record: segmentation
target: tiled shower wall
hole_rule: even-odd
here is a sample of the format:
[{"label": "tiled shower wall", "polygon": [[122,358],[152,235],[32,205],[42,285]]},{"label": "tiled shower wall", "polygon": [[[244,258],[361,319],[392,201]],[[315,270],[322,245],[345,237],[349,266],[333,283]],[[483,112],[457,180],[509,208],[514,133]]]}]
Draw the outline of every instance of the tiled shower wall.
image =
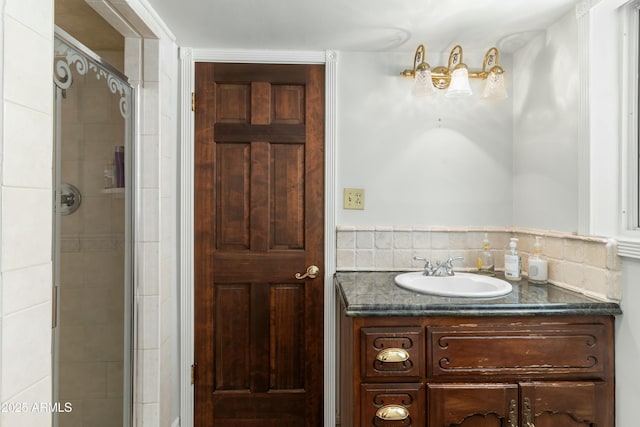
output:
[{"label": "tiled shower wall", "polygon": [[[27,1],[19,0],[2,0],[0,4],[0,49],[3,59],[0,68],[0,149],[0,222],[0,402],[7,404],[51,402],[52,377],[51,372],[51,215],[53,118],[52,114],[53,4],[52,0]],[[51,414],[47,412],[20,412],[3,410],[0,414],[0,425],[15,427],[48,427],[51,423]]]},{"label": "tiled shower wall", "polygon": [[508,247],[510,237],[519,238],[518,248],[522,258],[522,270],[525,277],[528,265],[527,261],[532,252],[536,235],[541,237],[542,253],[549,263],[549,282],[598,298],[620,300],[620,263],[616,253],[615,241],[602,238],[539,230],[512,228],[376,227],[362,227],[340,226],[337,230],[337,270],[357,270],[362,271],[375,270],[396,271],[417,270],[423,267],[423,262],[413,260],[414,255],[441,262],[451,257],[463,256],[464,260],[454,263],[454,269],[462,271],[474,271],[483,244],[484,234],[488,235],[497,270],[504,270],[504,254]]},{"label": "tiled shower wall", "polygon": [[[125,207],[123,193],[105,189],[103,172],[106,164],[114,157],[114,146],[124,145],[125,131],[124,120],[119,111],[119,96],[111,93],[104,78],[99,79],[90,71],[84,76],[74,76],[74,82],[62,102],[61,182],[75,185],[82,193],[82,202],[78,211],[61,217],[59,352],[59,401],[73,403],[73,412],[60,414],[60,427],[116,427],[122,425],[124,336],[124,259]],[[122,68],[122,54],[118,63],[113,64]]]}]

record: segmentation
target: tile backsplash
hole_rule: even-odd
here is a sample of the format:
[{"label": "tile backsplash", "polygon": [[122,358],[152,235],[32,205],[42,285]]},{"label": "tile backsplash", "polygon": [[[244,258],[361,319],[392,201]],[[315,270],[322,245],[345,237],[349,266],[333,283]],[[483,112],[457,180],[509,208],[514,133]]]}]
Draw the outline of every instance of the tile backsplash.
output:
[{"label": "tile backsplash", "polygon": [[423,267],[424,262],[412,260],[414,256],[425,257],[433,262],[461,256],[465,259],[454,264],[455,269],[461,271],[475,271],[478,256],[482,249],[484,234],[488,235],[497,270],[504,270],[504,253],[508,248],[509,238],[518,237],[518,249],[522,258],[522,270],[525,277],[528,269],[528,258],[532,253],[536,235],[541,237],[542,256],[548,260],[549,282],[600,299],[621,300],[621,282],[620,261],[616,253],[616,242],[610,239],[542,230],[502,227],[370,227],[338,226],[336,239],[337,253],[337,270],[378,271],[397,271],[418,270]]}]

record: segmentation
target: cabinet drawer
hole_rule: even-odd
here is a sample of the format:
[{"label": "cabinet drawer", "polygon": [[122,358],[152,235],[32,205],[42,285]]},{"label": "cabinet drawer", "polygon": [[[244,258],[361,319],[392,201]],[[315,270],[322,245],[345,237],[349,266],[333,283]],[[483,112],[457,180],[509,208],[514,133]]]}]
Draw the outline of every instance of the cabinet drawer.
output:
[{"label": "cabinet drawer", "polygon": [[428,336],[431,358],[428,375],[433,378],[457,378],[471,375],[501,378],[534,378],[544,376],[548,378],[605,378],[610,362],[607,355],[606,327],[602,324],[580,324],[578,325],[544,325],[528,326],[518,325],[506,327],[495,326],[435,327],[428,328]]},{"label": "cabinet drawer", "polygon": [[375,385],[365,384],[361,386],[361,427],[425,427],[426,411],[426,400],[424,386],[420,384],[379,384]]},{"label": "cabinet drawer", "polygon": [[420,327],[404,327],[400,328],[384,327],[361,328],[361,377],[369,381],[383,381],[392,380],[407,381],[418,380],[424,376],[425,368],[424,345],[424,329]]}]

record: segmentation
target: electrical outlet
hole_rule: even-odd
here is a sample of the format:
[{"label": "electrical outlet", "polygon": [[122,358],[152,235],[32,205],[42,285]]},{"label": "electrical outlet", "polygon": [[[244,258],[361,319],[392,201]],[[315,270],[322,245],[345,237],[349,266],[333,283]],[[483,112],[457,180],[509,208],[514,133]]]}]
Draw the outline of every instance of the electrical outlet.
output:
[{"label": "electrical outlet", "polygon": [[343,205],[344,209],[364,210],[365,193],[364,189],[346,188],[344,190],[344,203]]}]

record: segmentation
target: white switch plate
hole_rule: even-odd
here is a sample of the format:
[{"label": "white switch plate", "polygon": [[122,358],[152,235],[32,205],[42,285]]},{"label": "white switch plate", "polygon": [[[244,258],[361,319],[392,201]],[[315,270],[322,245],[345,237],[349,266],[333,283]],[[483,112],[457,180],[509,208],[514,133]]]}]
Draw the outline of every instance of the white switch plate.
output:
[{"label": "white switch plate", "polygon": [[344,201],[343,205],[344,209],[364,210],[365,193],[365,189],[348,188],[344,188]]}]

